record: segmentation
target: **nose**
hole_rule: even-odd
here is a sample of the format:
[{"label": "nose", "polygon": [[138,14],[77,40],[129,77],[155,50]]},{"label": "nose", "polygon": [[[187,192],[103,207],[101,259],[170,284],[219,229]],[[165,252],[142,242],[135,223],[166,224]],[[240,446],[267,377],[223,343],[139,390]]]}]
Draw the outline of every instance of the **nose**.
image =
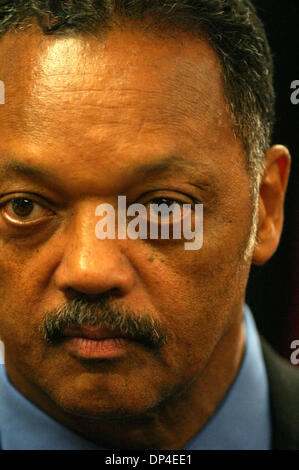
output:
[{"label": "nose", "polygon": [[95,231],[96,221],[83,221],[78,218],[71,228],[69,228],[60,262],[56,269],[54,277],[57,286],[61,291],[68,292],[76,291],[87,295],[94,296],[101,294],[117,294],[123,296],[129,293],[132,289],[135,281],[133,269],[120,246],[121,241],[117,240],[100,240],[96,238]]}]

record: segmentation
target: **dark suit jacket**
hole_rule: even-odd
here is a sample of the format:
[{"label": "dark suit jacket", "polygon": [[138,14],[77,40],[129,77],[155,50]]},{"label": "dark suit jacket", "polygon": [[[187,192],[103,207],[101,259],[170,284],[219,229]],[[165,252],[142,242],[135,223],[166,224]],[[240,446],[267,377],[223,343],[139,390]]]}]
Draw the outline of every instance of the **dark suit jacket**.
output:
[{"label": "dark suit jacket", "polygon": [[299,450],[299,371],[278,355],[265,340],[261,337],[261,341],[269,382],[272,419],[273,440],[272,445],[272,449],[289,450]]}]

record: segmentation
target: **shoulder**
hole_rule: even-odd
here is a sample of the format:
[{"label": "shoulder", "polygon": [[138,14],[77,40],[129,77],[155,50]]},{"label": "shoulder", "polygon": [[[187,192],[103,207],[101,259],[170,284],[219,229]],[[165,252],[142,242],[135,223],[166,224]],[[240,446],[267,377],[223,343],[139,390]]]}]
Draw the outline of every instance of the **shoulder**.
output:
[{"label": "shoulder", "polygon": [[299,449],[299,371],[278,355],[267,342],[264,338],[260,337],[269,383],[270,398],[272,418],[273,434],[273,445],[274,449]]}]

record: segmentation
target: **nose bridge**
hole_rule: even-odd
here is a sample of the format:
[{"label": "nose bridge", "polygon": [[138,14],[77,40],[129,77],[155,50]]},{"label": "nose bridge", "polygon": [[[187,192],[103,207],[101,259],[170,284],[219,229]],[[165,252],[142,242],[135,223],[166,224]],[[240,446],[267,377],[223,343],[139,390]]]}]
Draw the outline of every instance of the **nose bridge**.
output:
[{"label": "nose bridge", "polygon": [[70,289],[82,292],[83,293],[96,295],[113,289],[118,291],[123,295],[129,292],[133,286],[134,282],[134,272],[121,248],[121,241],[116,239],[112,239],[99,240],[96,236],[95,230],[98,219],[95,215],[94,207],[91,203],[87,211],[86,207],[77,212],[67,230],[67,241],[61,261],[56,271],[56,282],[59,288],[63,290]]}]

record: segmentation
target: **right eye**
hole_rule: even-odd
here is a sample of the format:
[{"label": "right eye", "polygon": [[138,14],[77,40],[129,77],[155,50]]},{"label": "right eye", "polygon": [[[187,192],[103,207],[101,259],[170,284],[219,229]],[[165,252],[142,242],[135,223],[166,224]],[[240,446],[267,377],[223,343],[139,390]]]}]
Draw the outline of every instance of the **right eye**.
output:
[{"label": "right eye", "polygon": [[36,201],[32,199],[25,197],[17,197],[4,202],[1,205],[1,211],[4,218],[9,222],[16,225],[25,225],[33,224],[53,215],[53,212],[46,208]]}]

